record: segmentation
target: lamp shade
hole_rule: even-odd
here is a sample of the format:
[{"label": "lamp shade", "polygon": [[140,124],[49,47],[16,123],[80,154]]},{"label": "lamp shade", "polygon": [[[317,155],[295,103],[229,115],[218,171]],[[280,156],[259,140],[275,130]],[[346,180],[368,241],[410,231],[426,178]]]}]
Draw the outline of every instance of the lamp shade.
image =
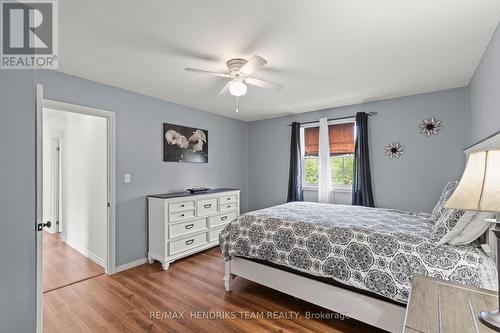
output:
[{"label": "lamp shade", "polygon": [[455,191],[446,204],[444,208],[492,212],[500,212],[500,150],[490,150],[471,153],[468,160],[465,170],[459,183]]}]

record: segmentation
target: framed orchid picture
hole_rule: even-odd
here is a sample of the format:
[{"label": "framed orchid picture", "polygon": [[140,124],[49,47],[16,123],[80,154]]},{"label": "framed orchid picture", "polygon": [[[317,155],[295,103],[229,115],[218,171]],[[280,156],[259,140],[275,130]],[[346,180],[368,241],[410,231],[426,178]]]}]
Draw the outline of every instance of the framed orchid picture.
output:
[{"label": "framed orchid picture", "polygon": [[163,126],[163,160],[166,162],[181,162],[204,163],[208,163],[208,131],[201,129],[172,124],[164,123]]}]

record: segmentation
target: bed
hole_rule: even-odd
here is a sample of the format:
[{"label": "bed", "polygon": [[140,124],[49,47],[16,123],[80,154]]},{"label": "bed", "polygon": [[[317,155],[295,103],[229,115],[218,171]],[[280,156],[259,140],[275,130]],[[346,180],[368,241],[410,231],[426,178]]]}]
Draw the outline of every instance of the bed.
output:
[{"label": "bed", "polygon": [[347,313],[353,318],[392,332],[401,331],[405,308],[410,293],[411,277],[415,274],[426,275],[464,284],[490,289],[496,289],[496,272],[494,262],[477,243],[462,246],[436,245],[432,238],[433,221],[430,214],[405,212],[398,210],[302,202],[293,202],[244,214],[227,225],[220,234],[221,249],[226,261],[225,288],[230,292],[232,279],[237,275],[337,312]]}]

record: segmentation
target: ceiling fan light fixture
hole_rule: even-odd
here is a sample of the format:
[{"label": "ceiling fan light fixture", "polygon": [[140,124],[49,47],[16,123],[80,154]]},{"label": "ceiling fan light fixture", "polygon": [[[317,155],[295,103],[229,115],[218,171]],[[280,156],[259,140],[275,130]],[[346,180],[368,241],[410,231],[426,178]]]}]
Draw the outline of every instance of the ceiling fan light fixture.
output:
[{"label": "ceiling fan light fixture", "polygon": [[240,80],[236,80],[238,81],[234,81],[229,87],[229,90],[230,94],[237,97],[245,95],[247,91],[247,85],[241,81]]}]

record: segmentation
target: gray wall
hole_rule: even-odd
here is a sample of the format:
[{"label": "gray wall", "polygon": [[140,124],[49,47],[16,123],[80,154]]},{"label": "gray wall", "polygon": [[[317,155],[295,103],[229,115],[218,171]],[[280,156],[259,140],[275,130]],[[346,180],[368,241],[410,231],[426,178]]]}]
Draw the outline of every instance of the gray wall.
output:
[{"label": "gray wall", "polygon": [[34,72],[30,70],[0,70],[0,173],[0,217],[1,221],[0,242],[0,332],[33,332],[35,328],[35,176],[35,113]]},{"label": "gray wall", "polygon": [[[368,112],[377,111],[378,115],[370,119],[369,127],[372,176],[375,200],[378,207],[389,207],[414,211],[430,211],[435,204],[443,187],[447,181],[459,178],[465,163],[462,151],[468,140],[468,130],[467,121],[468,113],[467,88],[455,89],[351,106],[325,110],[291,116],[253,122],[249,124],[249,210],[257,209],[285,202],[286,198],[288,174],[290,129],[287,125],[294,121],[305,121],[316,120],[322,117],[333,117],[353,115],[360,111]],[[439,135],[428,138],[419,134],[418,126],[423,119],[432,116],[442,119],[443,127]],[[398,160],[391,160],[384,155],[384,148],[391,140],[397,140],[406,145],[406,153]]]},{"label": "gray wall", "polygon": [[[44,85],[45,98],[70,103],[113,111],[116,113],[117,131],[117,266],[145,257],[147,248],[146,195],[151,194],[182,190],[187,186],[204,184],[209,187],[233,187],[242,189],[242,209],[246,210],[247,186],[247,125],[243,122],[153,98],[83,79],[52,71],[39,71],[36,80]],[[209,134],[209,160],[208,164],[182,163],[166,163],[162,161],[162,122],[173,123],[206,129]],[[131,173],[132,181],[129,185],[123,182],[124,173]]]},{"label": "gray wall", "polygon": [[469,89],[470,97],[470,144],[474,143],[500,130],[500,25],[494,34],[470,83]]}]

